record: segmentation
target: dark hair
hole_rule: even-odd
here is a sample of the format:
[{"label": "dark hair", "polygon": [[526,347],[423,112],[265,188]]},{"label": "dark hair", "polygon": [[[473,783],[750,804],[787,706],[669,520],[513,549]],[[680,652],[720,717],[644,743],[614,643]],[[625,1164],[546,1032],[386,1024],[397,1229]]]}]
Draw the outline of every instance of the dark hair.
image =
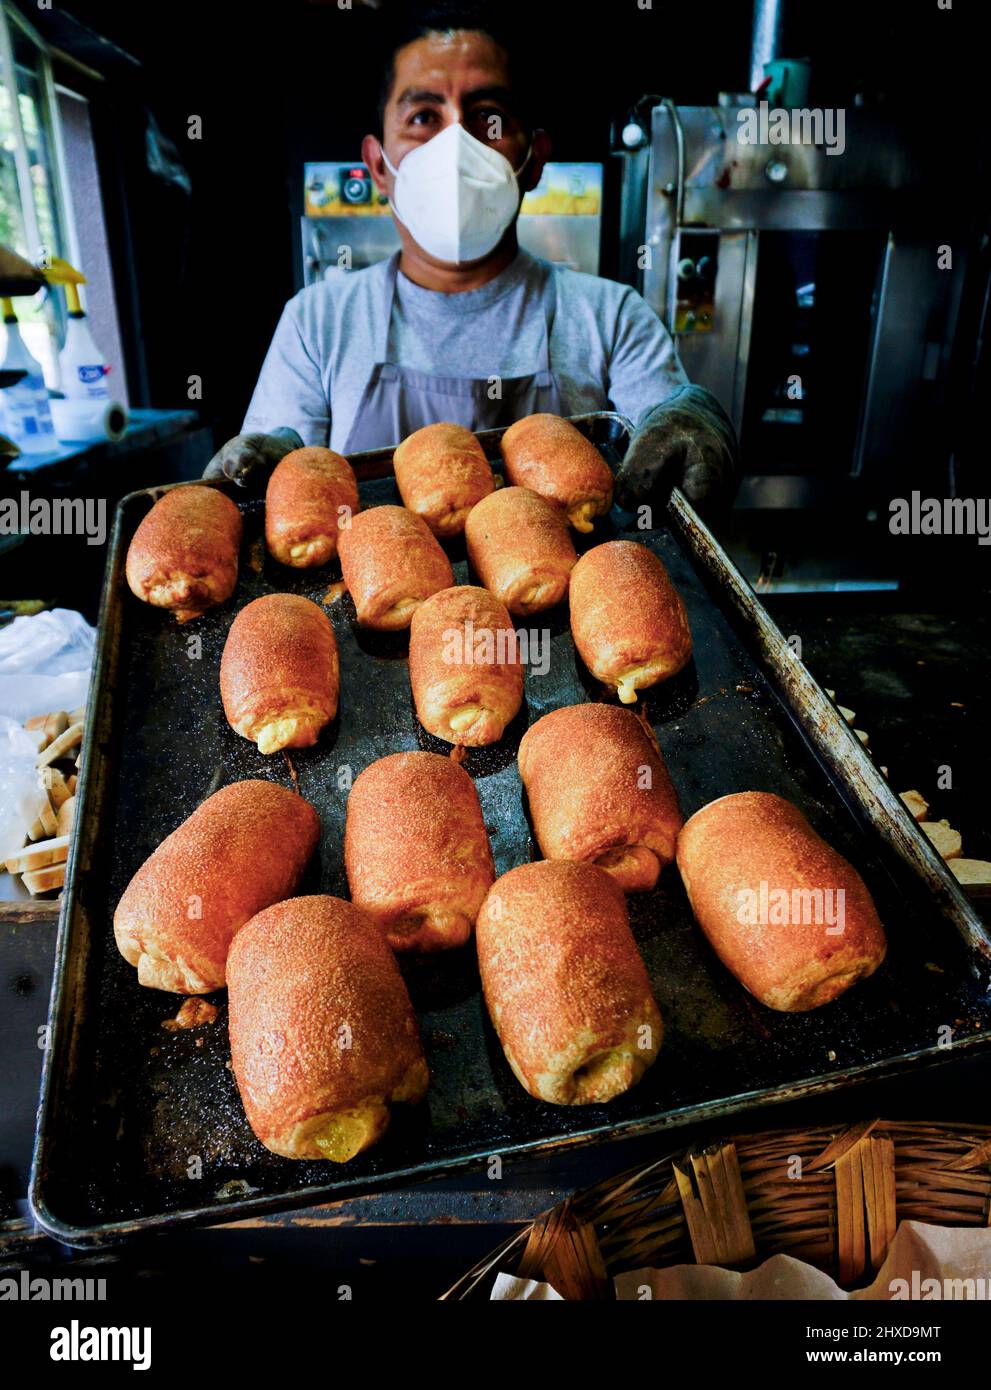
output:
[{"label": "dark hair", "polygon": [[[379,133],[383,128],[385,107],[391,94],[395,78],[395,56],[403,47],[433,33],[451,33],[459,31],[474,31],[483,33],[496,42],[509,56],[514,75],[519,69],[518,55],[522,46],[516,43],[516,25],[512,4],[502,0],[435,0],[431,3],[408,1],[394,4],[386,21],[387,27],[382,50],[382,76],[378,104]],[[529,110],[521,110],[520,114],[526,125],[530,124]],[[521,89],[518,94],[523,102],[524,93]]]}]

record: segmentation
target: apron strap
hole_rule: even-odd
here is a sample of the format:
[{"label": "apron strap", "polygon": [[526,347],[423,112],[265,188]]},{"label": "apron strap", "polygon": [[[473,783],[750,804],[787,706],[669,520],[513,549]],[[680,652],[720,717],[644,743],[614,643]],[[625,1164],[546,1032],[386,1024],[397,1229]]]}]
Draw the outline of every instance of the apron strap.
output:
[{"label": "apron strap", "polygon": [[389,363],[388,346],[392,312],[400,255],[400,251],[396,251],[388,260],[383,290],[382,306],[383,310],[382,319],[377,332],[375,359],[378,363]]},{"label": "apron strap", "polygon": [[556,284],[553,266],[547,265],[544,270],[541,298],[544,317],[544,331],[538,367],[535,377],[535,382],[538,386],[547,387],[553,384],[553,379],[550,362],[550,342],[557,305]]}]

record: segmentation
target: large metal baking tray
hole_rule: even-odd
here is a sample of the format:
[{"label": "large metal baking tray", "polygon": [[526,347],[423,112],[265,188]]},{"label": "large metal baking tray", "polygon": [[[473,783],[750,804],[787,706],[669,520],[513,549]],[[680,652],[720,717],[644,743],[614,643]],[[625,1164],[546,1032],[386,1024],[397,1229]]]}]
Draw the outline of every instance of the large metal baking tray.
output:
[{"label": "large metal baking tray", "polygon": [[[433,1081],[425,1103],[397,1110],[384,1142],[346,1166],[294,1162],[267,1153],[250,1134],[228,1064],[225,994],[216,1024],[181,1033],[163,1029],[180,1000],[140,986],[114,946],[111,915],[125,884],[152,849],[214,789],[233,780],[260,775],[298,787],[318,808],[323,828],[319,855],[300,891],[347,894],[341,851],[346,796],[336,774],[347,764],[353,774],[387,752],[420,746],[448,751],[418,727],[409,693],[405,636],[380,638],[358,631],[347,597],[330,608],[341,651],[342,712],[315,749],[266,759],[227,726],[218,696],[218,661],[235,611],[261,593],[285,588],[320,600],[336,574],[288,571],[264,554],[261,502],[222,482],[243,509],[246,533],[237,593],[230,602],[186,628],[132,598],[122,577],[127,544],[157,491],[132,493],[118,507],[108,565],[83,762],[80,818],[68,869],[30,1193],[39,1224],[66,1243],[84,1245],[152,1228],[222,1220],[354,1194],[455,1171],[489,1158],[648,1131],[828,1089],[974,1050],[991,1042],[991,1007],[986,996],[991,944],[979,920],[864,752],[688,503],[676,492],[657,530],[637,532],[638,518],[614,511],[583,544],[595,544],[627,526],[662,557],[686,601],[694,637],[694,662],[681,676],[648,694],[647,707],[687,815],[718,795],[751,787],[776,791],[799,803],[813,824],[861,870],[876,897],[890,937],[890,957],[875,977],[811,1015],[779,1015],[755,1003],[720,965],[695,926],[675,869],[666,870],[655,892],[631,900],[631,920],[667,1025],[660,1060],[636,1089],[605,1107],[558,1108],[533,1100],[515,1082],[485,1015],[473,948],[402,964],[420,1022]],[[500,745],[468,755],[500,872],[535,855],[514,758],[524,727],[551,708],[602,696],[574,653],[565,609],[542,617],[551,635],[551,669],[543,676],[527,671],[525,708]],[[398,500],[387,450],[354,458],[366,505]],[[606,412],[576,421],[616,466],[629,438],[629,422]],[[457,580],[468,577],[463,549],[452,548]],[[498,430],[481,437],[496,458]]]}]

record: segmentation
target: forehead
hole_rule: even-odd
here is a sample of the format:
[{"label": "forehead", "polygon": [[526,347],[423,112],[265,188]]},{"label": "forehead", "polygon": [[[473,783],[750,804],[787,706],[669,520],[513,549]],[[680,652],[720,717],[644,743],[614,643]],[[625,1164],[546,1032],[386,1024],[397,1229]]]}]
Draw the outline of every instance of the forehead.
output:
[{"label": "forehead", "polygon": [[510,85],[507,55],[500,45],[486,34],[463,30],[450,33],[432,33],[403,47],[395,56],[393,81],[390,101],[400,100],[405,93],[412,91],[429,91],[443,95],[478,88]]}]

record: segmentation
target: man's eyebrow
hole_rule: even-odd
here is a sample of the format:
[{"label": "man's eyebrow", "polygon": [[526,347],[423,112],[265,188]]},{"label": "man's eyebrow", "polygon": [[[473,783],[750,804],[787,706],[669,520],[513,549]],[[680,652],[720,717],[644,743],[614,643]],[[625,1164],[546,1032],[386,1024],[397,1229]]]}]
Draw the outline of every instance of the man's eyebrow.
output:
[{"label": "man's eyebrow", "polygon": [[[476,103],[482,100],[498,100],[508,105],[512,103],[512,91],[505,85],[494,84],[475,89],[463,95],[464,104]],[[396,99],[399,107],[420,104],[444,105],[445,98],[442,94],[423,89],[407,88]]]},{"label": "man's eyebrow", "polygon": [[426,90],[411,88],[407,88],[397,99],[397,104],[401,106],[423,103],[442,105],[445,99],[443,95]]}]

